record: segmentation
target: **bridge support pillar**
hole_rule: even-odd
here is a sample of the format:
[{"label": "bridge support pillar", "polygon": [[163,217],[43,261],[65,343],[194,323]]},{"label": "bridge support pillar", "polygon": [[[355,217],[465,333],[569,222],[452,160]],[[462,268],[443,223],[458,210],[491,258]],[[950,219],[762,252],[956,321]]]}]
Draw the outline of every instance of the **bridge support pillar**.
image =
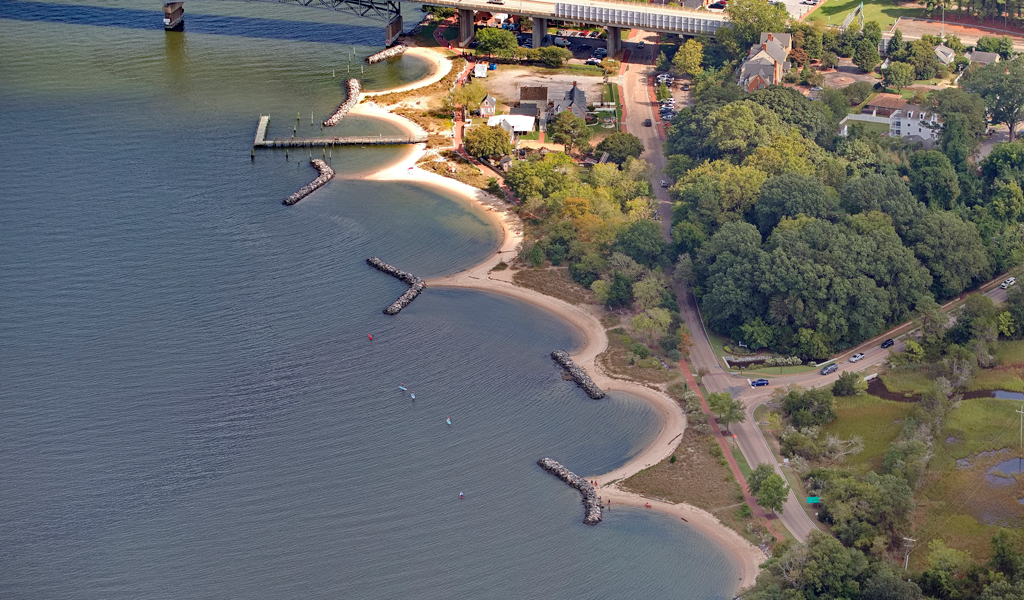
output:
[{"label": "bridge support pillar", "polygon": [[458,12],[459,36],[458,35],[457,45],[464,48],[470,43],[474,35],[474,23],[473,19],[474,11],[467,9],[459,9]]},{"label": "bridge support pillar", "polygon": [[606,28],[607,32],[607,45],[608,57],[611,58],[615,57],[622,49],[621,34],[621,27],[612,27],[610,26]]},{"label": "bridge support pillar", "polygon": [[533,47],[538,48],[542,47],[545,38],[547,34],[548,22],[548,18],[538,17],[532,17],[532,23]]}]

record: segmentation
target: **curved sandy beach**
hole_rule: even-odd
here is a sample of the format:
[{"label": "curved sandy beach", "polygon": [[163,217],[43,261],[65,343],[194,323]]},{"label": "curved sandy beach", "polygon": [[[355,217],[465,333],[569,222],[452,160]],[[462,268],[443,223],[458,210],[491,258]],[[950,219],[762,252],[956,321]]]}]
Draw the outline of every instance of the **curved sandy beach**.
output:
[{"label": "curved sandy beach", "polygon": [[[686,418],[678,403],[659,390],[610,377],[598,368],[595,358],[607,349],[607,335],[596,311],[589,307],[574,305],[512,283],[512,274],[509,270],[491,271],[500,261],[512,262],[524,237],[521,221],[503,199],[463,183],[416,167],[417,162],[425,152],[425,144],[415,144],[399,161],[384,169],[364,177],[369,180],[413,182],[455,194],[482,207],[489,218],[502,231],[502,240],[495,254],[477,265],[449,276],[427,280],[428,286],[467,288],[506,295],[531,304],[565,319],[584,334],[585,344],[572,355],[573,360],[587,371],[596,384],[607,391],[619,391],[640,397],[658,413],[660,426],[652,441],[634,457],[618,468],[602,475],[585,477],[598,481],[602,497],[613,500],[613,506],[621,505],[642,507],[649,501],[652,509],[681,518],[716,541],[735,559],[740,576],[739,587],[746,588],[753,584],[765,555],[737,533],[722,524],[711,514],[693,506],[653,500],[618,489],[614,484],[669,457],[686,427]],[[413,134],[423,131],[418,125],[370,102],[362,102],[351,112],[382,118]],[[418,83],[400,89],[414,89],[430,83]]]},{"label": "curved sandy beach", "polygon": [[361,100],[364,99],[387,94],[403,92],[425,87],[443,79],[452,70],[452,62],[440,54],[427,48],[409,47],[404,54],[418,57],[426,60],[432,64],[432,73],[424,78],[406,85],[394,88],[372,92],[365,92],[360,95]]}]

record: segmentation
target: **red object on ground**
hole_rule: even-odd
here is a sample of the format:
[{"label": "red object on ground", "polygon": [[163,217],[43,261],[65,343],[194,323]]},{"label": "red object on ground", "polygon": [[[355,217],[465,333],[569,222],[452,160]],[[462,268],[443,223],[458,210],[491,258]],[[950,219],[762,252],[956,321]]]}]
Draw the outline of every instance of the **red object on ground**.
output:
[{"label": "red object on ground", "polygon": [[373,339],[372,335],[368,334],[368,337],[370,341],[373,341]]}]

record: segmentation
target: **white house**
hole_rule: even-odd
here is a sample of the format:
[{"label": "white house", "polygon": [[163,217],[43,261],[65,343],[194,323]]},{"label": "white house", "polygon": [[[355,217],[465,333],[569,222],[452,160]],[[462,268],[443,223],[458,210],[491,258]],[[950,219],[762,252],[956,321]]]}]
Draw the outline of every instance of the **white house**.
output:
[{"label": "white house", "polygon": [[489,127],[500,126],[511,131],[517,135],[527,134],[533,131],[536,118],[532,116],[522,115],[497,115],[489,118],[487,124]]},{"label": "white house", "polygon": [[895,111],[889,116],[890,128],[890,135],[895,137],[910,138],[917,138],[927,144],[936,142],[941,134],[942,124],[940,116],[936,113],[917,105],[908,104],[901,109]]}]

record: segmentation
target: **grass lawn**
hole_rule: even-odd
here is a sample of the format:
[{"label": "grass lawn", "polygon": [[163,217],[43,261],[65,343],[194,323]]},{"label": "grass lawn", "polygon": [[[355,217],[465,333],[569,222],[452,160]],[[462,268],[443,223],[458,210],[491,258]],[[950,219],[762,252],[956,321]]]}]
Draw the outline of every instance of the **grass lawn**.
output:
[{"label": "grass lawn", "polygon": [[[875,21],[880,25],[883,31],[888,31],[899,17],[919,17],[924,16],[924,7],[901,7],[894,1],[888,1],[865,2],[863,12],[864,22]],[[860,0],[827,0],[806,20],[811,21],[817,21],[837,26],[841,25],[847,14],[853,12],[860,3]]]},{"label": "grass lawn", "polygon": [[856,471],[865,473],[870,470],[879,472],[886,453],[890,444],[899,433],[901,425],[898,421],[903,421],[915,411],[916,404],[885,400],[868,394],[863,394],[852,397],[836,397],[837,419],[831,423],[822,428],[824,432],[833,434],[842,439],[849,439],[858,436],[864,440],[864,450],[859,454],[848,457],[845,464]]},{"label": "grass lawn", "polygon": [[1024,341],[1000,341],[997,346],[996,354],[1002,364],[1013,363],[1020,365],[1024,363]]},{"label": "grass lawn", "polygon": [[1024,379],[1021,378],[1021,370],[1019,365],[1011,365],[1007,366],[1002,366],[991,369],[986,369],[980,370],[972,382],[966,389],[966,391],[992,390],[1001,390],[1017,392],[1024,392]]},{"label": "grass lawn", "polygon": [[907,371],[888,373],[881,374],[880,377],[885,386],[890,392],[914,395],[923,394],[932,386],[933,382],[932,378],[923,372]]}]

